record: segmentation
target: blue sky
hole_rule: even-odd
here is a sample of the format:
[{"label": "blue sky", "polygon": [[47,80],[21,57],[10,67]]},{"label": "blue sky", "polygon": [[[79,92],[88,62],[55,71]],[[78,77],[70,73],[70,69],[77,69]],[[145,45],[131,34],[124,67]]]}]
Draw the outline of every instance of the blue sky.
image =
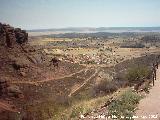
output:
[{"label": "blue sky", "polygon": [[12,24],[10,25],[17,27],[21,27],[25,29],[53,28],[74,27],[141,27],[156,26],[160,26],[160,0],[0,0],[0,22]]}]

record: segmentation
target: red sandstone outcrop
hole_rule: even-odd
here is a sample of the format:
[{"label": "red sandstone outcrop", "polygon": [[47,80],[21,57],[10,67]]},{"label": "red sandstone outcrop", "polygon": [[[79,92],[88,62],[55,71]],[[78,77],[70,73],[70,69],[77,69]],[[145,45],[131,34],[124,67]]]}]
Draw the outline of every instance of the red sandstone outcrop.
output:
[{"label": "red sandstone outcrop", "polygon": [[2,39],[4,40],[0,42],[2,43],[3,42],[6,46],[10,48],[13,47],[13,44],[17,43],[21,44],[27,42],[28,40],[28,32],[27,34],[25,30],[21,30],[20,28],[15,28],[7,24],[4,24],[0,23],[0,37],[4,38]]}]

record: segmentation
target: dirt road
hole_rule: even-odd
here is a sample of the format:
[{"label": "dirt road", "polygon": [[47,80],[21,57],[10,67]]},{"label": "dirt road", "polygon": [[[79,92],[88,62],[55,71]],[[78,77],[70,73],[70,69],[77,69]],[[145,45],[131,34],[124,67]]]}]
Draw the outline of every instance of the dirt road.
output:
[{"label": "dirt road", "polygon": [[[138,116],[138,119],[134,119],[137,120],[160,120],[160,68],[157,71],[157,80],[155,82],[155,86],[151,89],[149,94],[147,94],[145,98],[141,100],[139,105],[138,106],[138,110],[136,112],[136,116]],[[158,66],[160,67],[160,65]]]},{"label": "dirt road", "polygon": [[35,81],[12,81],[9,83],[16,84],[25,84],[36,85],[37,86],[41,83],[42,83],[54,80],[62,79],[68,77],[70,77],[83,71],[85,71],[89,69],[87,68],[83,69],[82,69],[74,73],[60,77],[55,78],[51,78],[47,79],[34,82]]},{"label": "dirt road", "polygon": [[77,91],[87,84],[89,80],[93,78],[98,72],[98,70],[96,68],[94,74],[92,74],[89,78],[85,80],[83,84],[74,86],[71,92],[68,96],[70,97]]}]

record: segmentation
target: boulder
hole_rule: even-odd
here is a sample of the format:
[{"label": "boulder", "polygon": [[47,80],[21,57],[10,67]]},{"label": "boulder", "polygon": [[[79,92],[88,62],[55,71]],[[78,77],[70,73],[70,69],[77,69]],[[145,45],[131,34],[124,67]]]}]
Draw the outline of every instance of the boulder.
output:
[{"label": "boulder", "polygon": [[21,71],[20,74],[22,77],[26,77],[27,75],[25,72]]},{"label": "boulder", "polygon": [[23,95],[23,94],[21,90],[20,90],[18,86],[14,85],[10,86],[8,88],[8,94],[10,97],[21,98],[19,97]]}]

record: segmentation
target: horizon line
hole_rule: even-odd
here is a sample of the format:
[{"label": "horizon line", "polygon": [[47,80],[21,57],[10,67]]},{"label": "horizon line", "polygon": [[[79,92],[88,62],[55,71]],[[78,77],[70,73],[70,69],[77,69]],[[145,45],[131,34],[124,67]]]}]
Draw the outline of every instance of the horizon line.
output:
[{"label": "horizon line", "polygon": [[45,30],[58,29],[56,30],[63,29],[76,28],[94,28],[92,29],[101,28],[160,28],[160,26],[135,26],[137,27],[133,26],[114,26],[112,27],[60,27],[46,28],[39,28],[25,29],[28,30]]}]

